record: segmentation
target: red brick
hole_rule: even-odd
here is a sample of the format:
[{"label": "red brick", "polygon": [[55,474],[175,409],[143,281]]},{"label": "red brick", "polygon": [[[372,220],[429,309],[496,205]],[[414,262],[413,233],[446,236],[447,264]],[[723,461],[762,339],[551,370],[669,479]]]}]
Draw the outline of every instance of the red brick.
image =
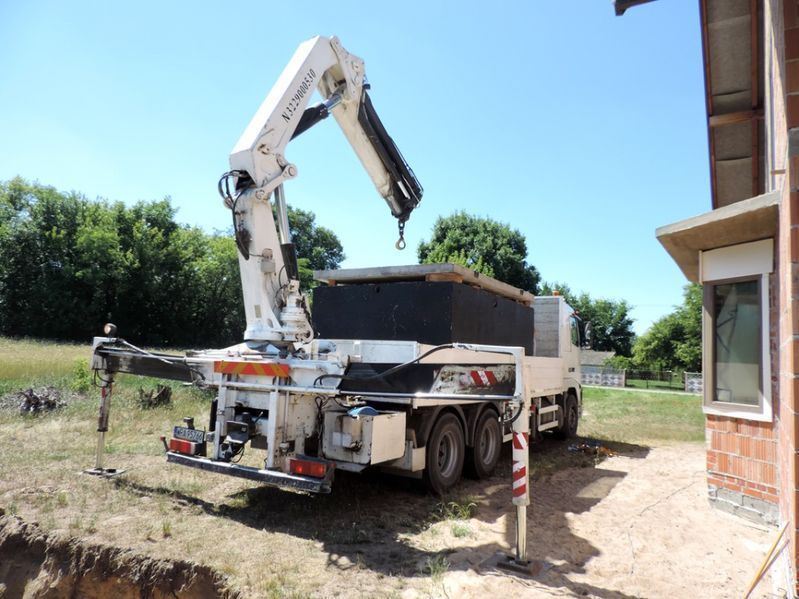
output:
[{"label": "red brick", "polygon": [[750,457],[751,457],[757,460],[765,460],[765,455],[766,451],[765,447],[768,442],[766,439],[757,438],[752,440]]},{"label": "red brick", "polygon": [[785,63],[786,71],[786,92],[799,92],[799,61],[790,61]]},{"label": "red brick", "polygon": [[[791,346],[790,362],[793,369],[791,374],[795,374],[799,373],[799,341],[794,340]],[[794,380],[794,392],[796,398],[797,384],[799,380]],[[799,247],[797,247],[795,251],[799,252]],[[792,252],[795,250],[792,248]]]},{"label": "red brick", "polygon": [[764,483],[772,486],[776,484],[776,470],[773,464],[763,463],[761,470],[762,474],[759,480]]},{"label": "red brick", "polygon": [[777,445],[776,441],[766,441],[764,445],[764,457],[763,459],[769,462],[774,463],[776,462],[777,454]]},{"label": "red brick", "polygon": [[785,44],[785,59],[788,60],[799,58],[799,29],[786,29],[784,38]]},{"label": "red brick", "polygon": [[730,459],[728,454],[721,453],[717,457],[717,471],[721,473],[730,473]]},{"label": "red brick", "polygon": [[761,499],[762,497],[762,493],[756,490],[749,487],[744,487],[743,492],[745,495],[756,498]]},{"label": "red brick", "polygon": [[737,435],[735,439],[734,449],[739,455],[749,457],[753,455],[752,451],[752,447],[754,439],[747,436]]},{"label": "red brick", "polygon": [[[797,437],[799,433],[799,413],[794,413],[792,417],[784,419],[786,424],[784,433],[788,446],[794,448],[797,446]],[[792,386],[789,387],[792,393],[792,398],[795,403],[799,397],[799,379],[794,379]],[[786,402],[790,399],[786,398]]]},{"label": "red brick", "polygon": [[790,510],[789,513],[790,517],[794,523],[799,522],[799,503],[795,501],[795,497],[792,503],[789,500],[789,506]]},{"label": "red brick", "polygon": [[744,459],[739,456],[734,456],[731,460],[731,473],[741,480],[737,481],[742,485],[745,484],[746,480],[750,478],[750,469],[748,460]]},{"label": "red brick", "polygon": [[790,302],[791,322],[792,327],[790,333],[799,334],[799,302],[795,299]]},{"label": "red brick", "polygon": [[799,26],[799,18],[796,3],[792,0],[783,0],[784,28],[787,30]]},{"label": "red brick", "polygon": [[778,503],[778,499],[777,495],[768,493],[763,493],[762,498],[765,501],[776,504]]}]

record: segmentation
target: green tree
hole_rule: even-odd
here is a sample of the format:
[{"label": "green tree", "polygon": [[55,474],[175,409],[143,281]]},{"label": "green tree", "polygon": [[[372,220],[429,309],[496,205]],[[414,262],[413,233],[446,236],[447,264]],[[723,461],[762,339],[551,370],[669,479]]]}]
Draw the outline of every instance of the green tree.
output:
[{"label": "green tree", "polygon": [[[91,201],[76,193],[65,194],[53,188],[16,179],[0,184],[0,334],[85,340],[100,332],[103,323],[112,319],[122,335],[143,344],[182,346],[229,345],[239,340],[245,327],[237,251],[231,235],[209,235],[198,229],[179,224],[169,198],[127,206],[119,202]],[[311,282],[313,269],[335,268],[344,257],[340,242],[330,230],[316,225],[313,213],[291,209],[290,216],[305,284]]]},{"label": "green tree", "polygon": [[434,225],[430,241],[421,241],[417,251],[419,262],[423,264],[451,262],[461,264],[477,271],[533,293],[537,292],[540,276],[536,268],[526,262],[527,250],[526,240],[520,232],[506,224],[487,218],[473,216],[463,212],[457,212],[447,217],[439,217]]},{"label": "green tree", "polygon": [[566,284],[555,282],[544,282],[541,286],[541,295],[550,295],[555,291],[562,295],[583,321],[591,323],[593,334],[592,349],[599,351],[613,351],[619,356],[631,356],[635,335],[632,328],[633,320],[630,316],[631,306],[624,300],[612,300],[603,298],[595,299],[585,292],[578,294],[574,293]]},{"label": "green tree", "polygon": [[633,349],[633,361],[640,368],[675,370],[700,371],[702,367],[702,342],[701,338],[702,326],[702,311],[703,295],[702,286],[698,284],[685,285],[682,305],[676,307],[674,311],[655,322],[646,333],[637,340]]},{"label": "green tree", "polygon": [[327,228],[316,224],[314,213],[309,211],[287,206],[290,231],[297,255],[302,289],[307,290],[317,285],[313,278],[313,270],[336,269],[345,258],[342,244],[334,232]]},{"label": "green tree", "polygon": [[241,280],[239,275],[238,252],[232,235],[216,235],[206,239],[206,252],[194,263],[194,274],[199,292],[194,298],[191,316],[195,322],[203,323],[203,327],[195,327],[195,336],[191,344],[195,346],[206,344],[228,345],[240,340],[246,325],[242,297]]}]

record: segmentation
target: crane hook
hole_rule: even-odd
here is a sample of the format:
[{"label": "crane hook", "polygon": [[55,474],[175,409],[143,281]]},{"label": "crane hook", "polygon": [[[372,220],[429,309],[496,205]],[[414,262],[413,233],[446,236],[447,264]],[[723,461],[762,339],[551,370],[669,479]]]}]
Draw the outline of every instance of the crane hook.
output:
[{"label": "crane hook", "polygon": [[404,238],[404,234],[405,222],[403,221],[398,221],[399,238],[395,244],[395,248],[398,250],[404,250],[406,247],[406,243]]}]

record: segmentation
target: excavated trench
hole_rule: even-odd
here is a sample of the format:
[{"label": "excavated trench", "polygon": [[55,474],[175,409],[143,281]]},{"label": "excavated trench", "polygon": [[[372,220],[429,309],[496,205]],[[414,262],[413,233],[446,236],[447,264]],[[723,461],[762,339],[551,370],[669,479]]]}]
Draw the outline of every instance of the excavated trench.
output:
[{"label": "excavated trench", "polygon": [[17,517],[5,515],[0,510],[0,599],[8,599],[21,597],[33,599],[102,599],[110,597],[117,599],[129,599],[192,598],[207,599],[223,597],[232,599],[238,596],[226,589],[225,577],[210,568],[186,561],[155,559],[120,548],[84,543],[77,539],[45,534],[36,524],[27,523]]}]

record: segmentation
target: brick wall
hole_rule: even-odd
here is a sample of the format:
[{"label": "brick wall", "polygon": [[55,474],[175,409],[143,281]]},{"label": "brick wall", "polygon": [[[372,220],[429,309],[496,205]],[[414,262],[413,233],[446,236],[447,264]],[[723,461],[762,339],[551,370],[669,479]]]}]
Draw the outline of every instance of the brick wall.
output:
[{"label": "brick wall", "polygon": [[[784,195],[780,212],[778,253],[777,260],[781,282],[779,314],[780,390],[783,398],[778,414],[779,441],[778,446],[778,465],[780,469],[780,486],[785,490],[780,499],[781,521],[789,524],[789,549],[786,559],[794,592],[799,593],[797,586],[797,561],[799,554],[797,520],[797,469],[799,457],[796,452],[799,421],[796,402],[799,392],[799,302],[799,195],[799,157],[791,156],[788,164],[776,162],[773,168],[780,174]],[[773,0],[767,3],[772,6],[775,17],[772,21],[776,40],[777,63],[782,67],[775,69],[769,84],[777,100],[784,101],[781,105],[776,100],[773,134],[783,157],[797,154],[797,134],[799,130],[799,3],[794,0],[783,0],[781,9]]]},{"label": "brick wall", "polygon": [[777,506],[779,495],[777,484],[777,439],[774,424],[765,422],[757,422],[707,414],[706,424],[708,485],[711,500],[716,506],[751,520],[777,524]]}]

